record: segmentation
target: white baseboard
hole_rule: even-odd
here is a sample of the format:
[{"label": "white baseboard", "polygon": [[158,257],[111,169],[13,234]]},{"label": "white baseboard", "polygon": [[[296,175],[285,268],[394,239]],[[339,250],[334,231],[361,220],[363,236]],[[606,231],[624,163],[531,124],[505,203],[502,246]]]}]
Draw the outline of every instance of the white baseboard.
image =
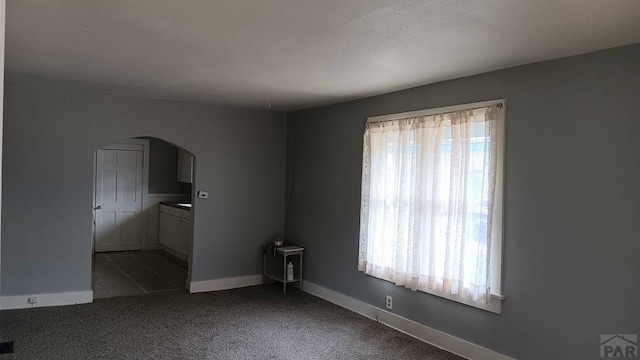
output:
[{"label": "white baseboard", "polygon": [[189,291],[193,293],[224,290],[231,289],[250,286],[263,284],[263,275],[251,275],[240,277],[226,278],[191,282],[189,285]]},{"label": "white baseboard", "polygon": [[308,281],[304,281],[304,291],[342,307],[379,322],[390,327],[427,343],[465,358],[475,360],[514,360],[509,357],[472,343],[416,322],[376,307],[366,303]]},{"label": "white baseboard", "polygon": [[[81,291],[79,292],[66,292],[60,293],[38,294],[25,295],[5,296],[0,297],[0,310],[18,309],[56,306],[82,304],[93,302],[93,291]],[[29,304],[28,299],[32,297],[37,297],[39,301],[35,304]]]}]

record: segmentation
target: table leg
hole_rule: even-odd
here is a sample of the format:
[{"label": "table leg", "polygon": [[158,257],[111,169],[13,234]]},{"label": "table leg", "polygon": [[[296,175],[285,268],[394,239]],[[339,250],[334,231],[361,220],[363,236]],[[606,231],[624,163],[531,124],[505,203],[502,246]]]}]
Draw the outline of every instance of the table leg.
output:
[{"label": "table leg", "polygon": [[285,255],[283,255],[283,292],[286,292],[287,278],[287,256]]},{"label": "table leg", "polygon": [[300,276],[299,281],[299,289],[302,290],[303,288],[303,257],[302,253],[300,254],[299,255],[300,259],[299,276]]}]

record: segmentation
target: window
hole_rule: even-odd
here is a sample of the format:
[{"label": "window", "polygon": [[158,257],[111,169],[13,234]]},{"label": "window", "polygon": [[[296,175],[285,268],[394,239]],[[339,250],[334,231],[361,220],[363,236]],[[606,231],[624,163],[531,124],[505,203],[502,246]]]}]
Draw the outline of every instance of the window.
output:
[{"label": "window", "polygon": [[487,102],[371,118],[367,122],[364,136],[361,211],[360,243],[358,269],[368,274],[414,290],[419,290],[498,313],[501,309],[502,194],[504,122],[505,100]]}]

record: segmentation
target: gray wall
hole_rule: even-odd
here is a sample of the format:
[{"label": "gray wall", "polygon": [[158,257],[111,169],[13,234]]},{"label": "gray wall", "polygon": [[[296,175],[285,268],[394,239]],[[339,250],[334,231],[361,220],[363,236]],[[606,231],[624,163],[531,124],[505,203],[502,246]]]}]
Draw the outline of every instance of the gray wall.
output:
[{"label": "gray wall", "polygon": [[177,181],[178,148],[175,146],[162,140],[154,138],[149,138],[149,194],[191,194],[191,184],[180,182]]},{"label": "gray wall", "polygon": [[100,147],[136,136],[158,137],[186,149],[197,156],[196,188],[210,191],[209,200],[197,200],[194,206],[194,248],[192,280],[201,280],[248,275],[261,273],[261,243],[282,233],[284,193],[286,119],[283,113],[268,112],[136,98],[109,94],[80,84],[34,77],[7,74],[5,103],[2,220],[2,295],[50,293],[91,290],[92,211],[94,152]]},{"label": "gray wall", "polygon": [[[394,296],[394,313],[519,359],[599,359],[599,334],[604,333],[640,333],[640,87],[640,44],[586,55],[508,69],[321,108],[296,112],[288,115],[288,188],[292,182],[294,133],[297,137],[295,172],[295,189],[286,238],[305,247],[305,273],[307,280],[382,308],[386,294]],[[422,293],[408,290],[357,272],[357,266],[363,122],[370,116],[488,100],[506,97],[506,164],[504,242],[504,292],[507,298],[503,305],[503,313],[498,315]]]}]

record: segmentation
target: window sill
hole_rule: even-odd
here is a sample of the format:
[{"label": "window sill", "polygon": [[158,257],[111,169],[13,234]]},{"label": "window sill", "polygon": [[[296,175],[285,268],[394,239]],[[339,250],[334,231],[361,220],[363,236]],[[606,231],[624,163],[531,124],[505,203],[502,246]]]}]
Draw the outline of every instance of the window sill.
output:
[{"label": "window sill", "polygon": [[420,290],[416,290],[422,292],[449,300],[466,305],[497,314],[501,314],[502,306],[502,302],[506,297],[503,295],[492,294],[488,303],[480,302],[476,302],[469,300],[463,299],[457,296],[453,295],[448,295],[440,292],[434,291],[427,291],[418,289]]}]

